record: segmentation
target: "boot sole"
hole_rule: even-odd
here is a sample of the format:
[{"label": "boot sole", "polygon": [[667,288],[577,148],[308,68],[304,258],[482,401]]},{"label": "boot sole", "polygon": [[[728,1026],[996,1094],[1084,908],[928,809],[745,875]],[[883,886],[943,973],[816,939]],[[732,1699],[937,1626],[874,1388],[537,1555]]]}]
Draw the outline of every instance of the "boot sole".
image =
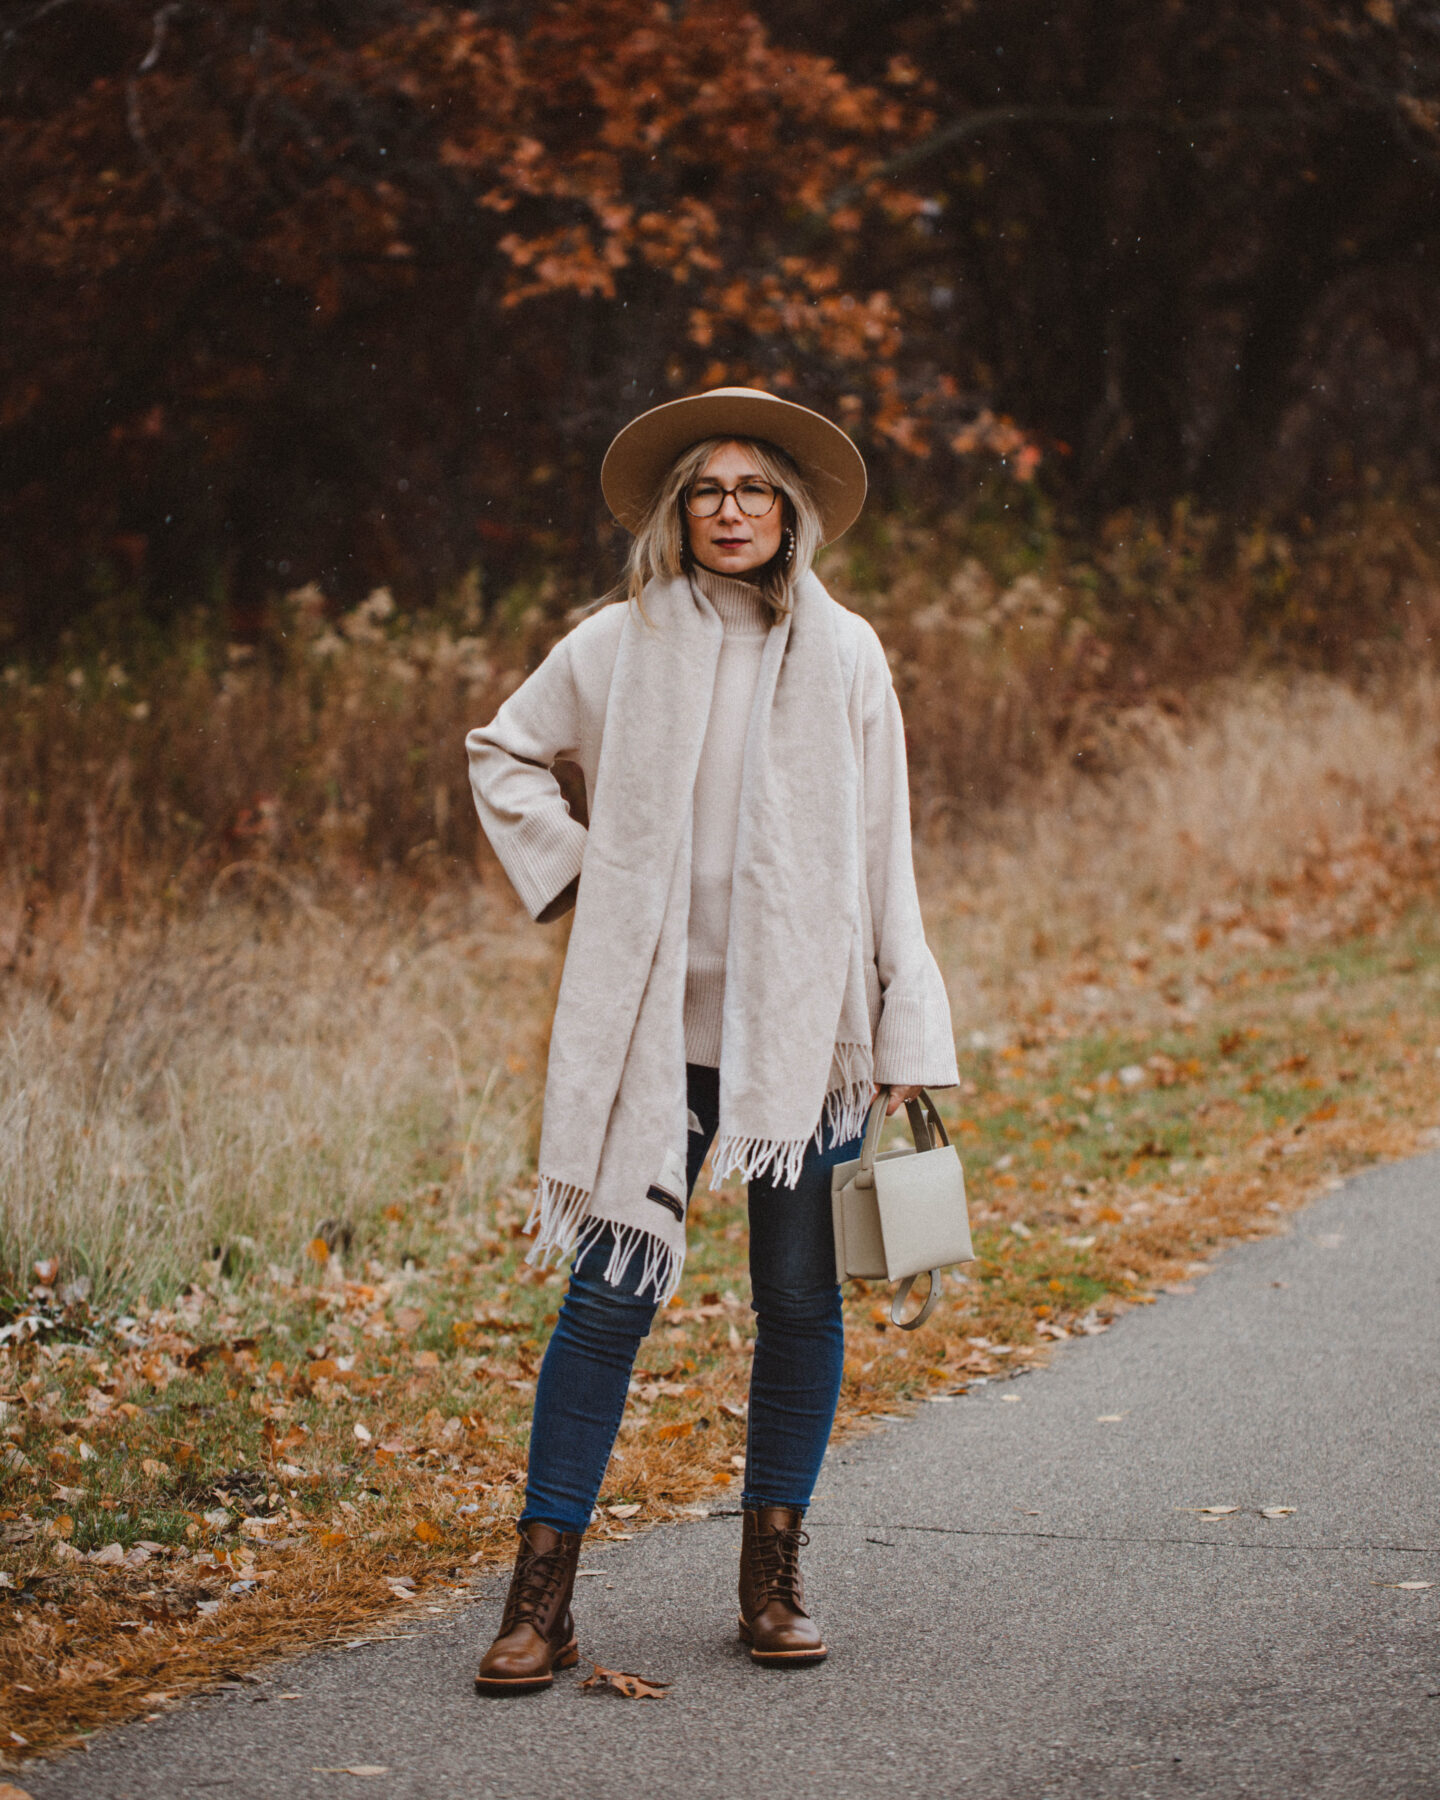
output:
[{"label": "boot sole", "polygon": [[477,1693],[499,1697],[542,1691],[553,1685],[553,1670],[573,1667],[578,1661],[577,1640],[573,1640],[555,1656],[550,1671],[534,1676],[505,1678],[477,1675],[474,1683]]},{"label": "boot sole", "polygon": [[823,1662],[828,1656],[828,1648],[822,1644],[818,1648],[787,1651],[763,1651],[754,1647],[752,1634],[743,1617],[739,1622],[739,1635],[742,1641],[750,1646],[750,1656],[752,1661],[762,1666],[796,1667]]}]

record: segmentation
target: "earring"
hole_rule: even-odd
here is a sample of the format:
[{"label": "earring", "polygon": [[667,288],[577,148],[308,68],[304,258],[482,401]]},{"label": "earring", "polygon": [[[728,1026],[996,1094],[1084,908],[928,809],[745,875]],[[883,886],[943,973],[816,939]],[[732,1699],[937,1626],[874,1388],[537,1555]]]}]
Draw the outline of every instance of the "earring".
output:
[{"label": "earring", "polygon": [[780,555],[780,566],[783,571],[788,573],[794,558],[795,548],[795,536],[793,530],[787,526],[783,534]]}]

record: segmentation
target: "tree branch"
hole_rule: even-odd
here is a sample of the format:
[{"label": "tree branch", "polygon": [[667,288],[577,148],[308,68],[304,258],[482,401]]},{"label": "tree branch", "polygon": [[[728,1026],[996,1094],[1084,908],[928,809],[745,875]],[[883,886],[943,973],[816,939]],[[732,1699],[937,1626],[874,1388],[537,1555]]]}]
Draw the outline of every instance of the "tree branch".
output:
[{"label": "tree branch", "polygon": [[1177,113],[1158,110],[1065,105],[1025,104],[981,109],[943,125],[929,137],[890,158],[864,178],[838,191],[828,203],[832,211],[855,201],[870,182],[890,179],[905,173],[962,142],[1008,126],[1066,126],[1089,129],[1142,127],[1184,137],[1242,125],[1292,123],[1296,113],[1279,109],[1244,111],[1230,110],[1190,117]]}]

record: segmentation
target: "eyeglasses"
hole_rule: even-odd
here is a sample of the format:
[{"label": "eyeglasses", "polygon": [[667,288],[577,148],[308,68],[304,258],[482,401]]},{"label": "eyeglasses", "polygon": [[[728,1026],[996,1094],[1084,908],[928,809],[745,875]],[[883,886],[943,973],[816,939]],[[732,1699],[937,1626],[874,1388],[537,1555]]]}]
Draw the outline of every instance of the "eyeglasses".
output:
[{"label": "eyeglasses", "polygon": [[779,490],[771,483],[759,478],[745,478],[733,488],[727,488],[715,480],[696,481],[685,492],[684,501],[687,512],[698,518],[710,518],[719,513],[727,496],[733,495],[741,512],[747,517],[758,518],[765,516],[775,504]]}]

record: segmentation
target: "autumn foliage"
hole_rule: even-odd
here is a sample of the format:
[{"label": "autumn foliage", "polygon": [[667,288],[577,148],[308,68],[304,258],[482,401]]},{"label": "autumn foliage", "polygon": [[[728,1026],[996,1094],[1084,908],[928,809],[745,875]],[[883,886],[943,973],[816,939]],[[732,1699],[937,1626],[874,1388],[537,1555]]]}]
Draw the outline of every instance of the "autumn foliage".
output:
[{"label": "autumn foliage", "polygon": [[783,388],[838,416],[866,448],[878,510],[944,507],[985,471],[1040,484],[1090,528],[1126,507],[1161,517],[1184,495],[1211,511],[1308,517],[1387,484],[1420,496],[1439,475],[1440,46],[1420,10],[1391,0],[1109,0],[894,0],[880,11],[852,0],[534,0],[467,9],[409,1],[31,0],[4,9],[0,74],[0,638],[27,652],[99,605],[147,620],[220,599],[246,635],[274,596],[314,580],[340,610],[385,583],[410,607],[481,571],[486,602],[559,569],[593,591],[613,577],[616,547],[594,481],[607,437],[641,406],[723,379]]},{"label": "autumn foliage", "polygon": [[823,58],[780,49],[735,0],[705,0],[672,12],[651,0],[587,0],[486,13],[370,2],[341,10],[321,6],[77,4],[31,24],[12,50],[27,66],[0,142],[7,283],[28,295],[6,353],[3,431],[30,478],[7,493],[8,590],[23,589],[31,558],[70,578],[66,606],[106,563],[112,585],[134,580],[193,599],[197,571],[252,600],[303,569],[342,593],[386,576],[418,595],[525,544],[573,553],[593,530],[595,449],[618,420],[649,399],[727,379],[791,385],[894,438],[914,431],[893,367],[903,337],[893,297],[864,275],[911,226],[919,202],[895,187],[867,188],[866,172],[929,124],[908,76],[859,86]]}]

